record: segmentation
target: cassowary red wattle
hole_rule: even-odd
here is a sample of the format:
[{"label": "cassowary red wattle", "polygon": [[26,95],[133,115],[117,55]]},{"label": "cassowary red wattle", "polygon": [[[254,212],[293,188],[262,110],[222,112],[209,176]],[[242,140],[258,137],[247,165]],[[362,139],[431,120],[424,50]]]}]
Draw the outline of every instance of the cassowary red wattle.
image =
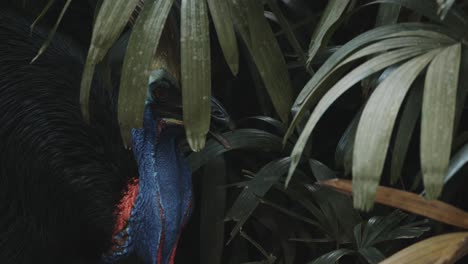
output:
[{"label": "cassowary red wattle", "polygon": [[[93,84],[91,107],[91,125],[86,124],[82,118],[79,102],[79,89],[84,55],[71,41],[58,35],[53,40],[47,50],[34,63],[30,63],[47,37],[48,32],[36,28],[31,34],[29,26],[31,22],[11,12],[0,10],[0,263],[28,264],[33,263],[113,263],[130,254],[135,254],[146,264],[164,264],[173,263],[176,248],[183,226],[188,220],[192,206],[191,183],[191,174],[183,156],[177,148],[177,141],[184,135],[180,121],[180,95],[169,75],[162,70],[150,87],[144,115],[144,127],[132,130],[133,151],[125,150],[120,136],[112,92],[103,89],[98,77]],[[228,122],[224,109],[213,100],[213,113],[217,122]]]}]

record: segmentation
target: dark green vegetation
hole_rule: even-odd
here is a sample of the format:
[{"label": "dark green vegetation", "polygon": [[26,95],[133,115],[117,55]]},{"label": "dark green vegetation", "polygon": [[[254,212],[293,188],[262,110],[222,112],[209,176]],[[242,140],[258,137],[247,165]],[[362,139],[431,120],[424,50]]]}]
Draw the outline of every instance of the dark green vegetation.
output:
[{"label": "dark green vegetation", "polygon": [[[468,157],[468,130],[465,98],[468,90],[468,50],[466,45],[468,22],[466,1],[406,0],[367,1],[339,0],[321,1],[299,0],[222,0],[165,0],[141,2],[137,0],[71,1],[15,1],[22,10],[37,18],[48,2],[52,4],[38,24],[54,26],[64,6],[69,4],[57,31],[71,36],[82,45],[91,47],[87,60],[88,73],[96,68],[113,71],[112,76],[121,71],[119,98],[119,117],[124,138],[128,137],[129,128],[139,126],[148,77],[144,70],[150,69],[157,45],[175,47],[177,51],[175,76],[180,72],[188,144],[183,143],[194,172],[196,210],[179,248],[178,263],[283,263],[345,263],[376,263],[418,240],[461,229],[373,203],[377,185],[384,185],[416,193],[424,192],[427,198],[436,198],[468,211],[466,164]],[[226,106],[236,123],[236,130],[223,132],[224,145],[209,134],[205,144],[209,123],[209,102],[202,99],[213,94]],[[123,32],[131,32],[123,66],[116,69],[106,54]],[[314,184],[315,182],[336,178],[353,179],[354,198]],[[83,77],[82,96],[83,114],[88,116],[87,74]],[[166,19],[175,37],[167,37],[167,29],[163,31]],[[434,251],[428,247],[417,253],[428,255]],[[137,5],[141,9],[139,18],[133,11]],[[202,151],[191,154],[189,148]]]}]

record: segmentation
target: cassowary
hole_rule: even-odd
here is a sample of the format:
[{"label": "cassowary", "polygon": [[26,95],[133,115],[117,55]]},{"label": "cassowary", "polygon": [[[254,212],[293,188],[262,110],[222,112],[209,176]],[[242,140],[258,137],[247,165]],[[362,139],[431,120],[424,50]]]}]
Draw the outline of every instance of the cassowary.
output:
[{"label": "cassowary", "polygon": [[[98,79],[93,83],[93,98],[91,126],[85,123],[80,112],[79,97],[79,88],[84,56],[79,48],[63,36],[56,36],[48,48],[35,62],[31,61],[46,38],[48,31],[36,29],[31,33],[29,27],[31,22],[3,9],[0,13],[0,263],[114,263],[127,254],[136,254],[144,263],[159,264],[173,263],[177,244],[182,228],[189,218],[192,206],[191,173],[178,148],[177,140],[183,135],[183,128],[176,119],[180,119],[180,94],[174,88],[175,84],[167,74],[161,74],[150,87],[144,115],[144,127],[132,130],[133,152],[126,151],[121,141],[115,113],[115,104]],[[225,120],[225,110],[216,102],[212,108],[218,120]]]}]

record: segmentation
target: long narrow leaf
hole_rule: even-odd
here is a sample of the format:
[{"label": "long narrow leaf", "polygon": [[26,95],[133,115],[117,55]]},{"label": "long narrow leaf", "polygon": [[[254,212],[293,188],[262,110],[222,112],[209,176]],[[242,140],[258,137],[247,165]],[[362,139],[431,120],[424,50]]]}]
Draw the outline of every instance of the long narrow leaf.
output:
[{"label": "long narrow leaf", "polygon": [[353,175],[354,207],[364,210],[370,210],[372,207],[376,189],[382,172],[393,128],[400,106],[404,99],[411,85],[418,75],[431,61],[441,50],[437,49],[415,58],[405,63],[390,74],[375,90],[368,101],[363,111],[356,133],[353,155]]},{"label": "long narrow leaf", "polygon": [[376,27],[386,25],[394,24],[397,22],[399,15],[401,7],[400,5],[394,4],[386,4],[384,3],[379,5],[379,8],[375,25]]},{"label": "long narrow leaf", "polygon": [[432,24],[416,23],[402,23],[400,24],[392,25],[375,28],[362,34],[348,42],[330,57],[305,86],[296,99],[294,103],[294,108],[297,108],[303,104],[307,96],[314,88],[321,79],[322,79],[342,61],[356,50],[372,42],[387,38],[403,36],[411,36],[421,32],[422,34],[417,35],[423,35],[430,31],[446,34],[451,33],[446,28]]},{"label": "long narrow leaf", "polygon": [[121,127],[121,133],[125,144],[129,146],[131,141],[130,136],[131,129],[142,126],[145,98],[146,98],[149,73],[149,68],[156,50],[168,15],[174,0],[167,0],[165,1],[148,1],[145,5],[139,17],[138,17],[129,39],[123,66],[123,73],[121,79],[118,104],[118,116]]},{"label": "long narrow leaf", "polygon": [[211,69],[210,46],[208,19],[208,11],[205,1],[195,0],[182,0],[181,13],[181,66],[184,122],[187,140],[192,150],[199,151],[204,147],[207,134],[210,126],[211,92]]},{"label": "long narrow leaf", "polygon": [[468,161],[468,144],[465,144],[452,158],[450,162],[444,182],[446,183],[452,180],[452,179],[459,171]]},{"label": "long narrow leaf", "polygon": [[32,59],[31,63],[32,63],[38,59],[45,51],[48,47],[51,42],[52,41],[55,34],[61,21],[72,1],[73,0],[67,0],[64,6],[61,11],[59,16],[56,22],[50,31],[48,36],[46,40],[45,40],[43,44],[40,48],[36,56]]},{"label": "long narrow leaf", "polygon": [[89,122],[89,94],[94,73],[95,65],[101,61],[118,38],[124,29],[139,0],[105,0],[102,4],[95,20],[91,42],[82,78],[80,94],[80,99],[81,109],[85,120]]},{"label": "long narrow leaf", "polygon": [[457,31],[462,37],[467,31],[466,27],[468,26],[468,18],[462,11],[455,8],[451,8],[446,15],[442,21],[440,18],[438,12],[438,7],[435,1],[419,0],[377,0],[368,4],[382,3],[397,4],[407,8],[411,9],[432,20],[436,22],[442,23],[453,30]]},{"label": "long narrow leaf", "polygon": [[102,60],[107,52],[123,31],[128,22],[130,17],[138,3],[140,0],[105,0],[100,8],[94,24],[92,37],[90,47],[88,54],[88,59],[95,64]]},{"label": "long narrow leaf", "polygon": [[242,226],[258,205],[260,202],[259,198],[262,198],[274,184],[278,182],[281,176],[283,176],[286,172],[290,162],[290,158],[288,157],[272,161],[263,167],[248,184],[243,190],[236,200],[226,216],[226,220],[233,220],[237,222],[237,224],[231,232],[231,238],[237,234]]},{"label": "long narrow leaf", "polygon": [[455,2],[455,0],[437,0],[437,2],[439,5],[438,13],[441,19],[443,20],[449,11],[452,6]]},{"label": "long narrow leaf", "polygon": [[269,6],[276,17],[291,46],[298,57],[301,64],[302,62],[303,66],[305,66],[307,59],[304,52],[291,27],[288,21],[283,14],[281,9],[278,5],[277,1],[273,0],[267,0],[268,6]]},{"label": "long narrow leaf", "polygon": [[239,55],[236,37],[235,35],[233,23],[231,15],[231,1],[208,0],[208,4],[220,45],[227,63],[229,65],[231,72],[235,75],[237,75],[239,66]]},{"label": "long narrow leaf", "polygon": [[[453,39],[446,35],[447,31],[442,28],[436,26],[424,24],[397,24],[395,25],[378,28],[365,33],[349,42],[332,55],[305,86],[297,97],[292,109],[294,116],[285,136],[285,140],[291,135],[295,127],[305,114],[318,100],[326,91],[327,85],[331,77],[340,75],[349,65],[353,61],[366,56],[386,51],[393,48],[415,45],[438,42],[441,46],[449,43],[453,43]],[[422,37],[419,43],[406,43],[405,37]],[[376,40],[383,40],[379,42],[362,49],[354,54],[349,54],[364,45]],[[388,40],[389,44],[382,39],[398,38],[400,37],[399,41],[393,41],[393,47],[391,44],[393,40]],[[419,28],[415,26],[419,25]]]},{"label": "long narrow leaf", "polygon": [[335,84],[329,91],[320,101],[309,119],[293,149],[291,154],[292,160],[286,183],[287,184],[299,162],[303,151],[310,135],[321,117],[332,104],[344,93],[354,85],[364,78],[387,67],[415,56],[416,56],[428,50],[418,47],[409,47],[379,55],[372,59],[361,65],[348,74]]},{"label": "long narrow leaf", "polygon": [[52,7],[55,2],[55,0],[49,0],[45,7],[43,8],[41,12],[33,22],[30,27],[31,29],[31,31],[33,31],[38,22],[44,17],[48,10]]},{"label": "long narrow leaf", "polygon": [[308,55],[308,65],[312,61],[316,54],[319,49],[324,44],[323,42],[327,33],[330,33],[330,30],[334,27],[332,27],[342,16],[348,5],[350,1],[348,0],[330,0],[322,15],[322,16],[311,38]]},{"label": "long narrow leaf", "polygon": [[456,100],[461,54],[461,44],[456,44],[447,48],[437,55],[430,65],[427,72],[423,97],[421,125],[421,142],[420,146],[421,156],[421,166],[426,194],[429,199],[435,199],[440,195],[450,158],[455,116]]},{"label": "long narrow leaf", "polygon": [[291,84],[284,57],[270,26],[263,16],[263,7],[261,1],[241,0],[232,0],[234,9],[232,14],[236,27],[245,43],[261,76],[274,107],[280,118],[283,122],[287,121],[293,98]]}]

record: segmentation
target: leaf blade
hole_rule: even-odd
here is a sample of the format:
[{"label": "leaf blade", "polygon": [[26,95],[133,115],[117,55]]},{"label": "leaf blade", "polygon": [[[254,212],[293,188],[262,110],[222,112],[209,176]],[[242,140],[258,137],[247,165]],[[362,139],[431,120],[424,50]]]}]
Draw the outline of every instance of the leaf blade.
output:
[{"label": "leaf blade", "polygon": [[239,32],[251,55],[261,77],[264,83],[269,96],[278,115],[284,123],[288,120],[289,113],[293,98],[291,83],[287,69],[286,63],[278,43],[273,33],[271,28],[263,16],[263,7],[261,1],[241,0],[231,0],[233,3],[233,17],[236,28]]},{"label": "leaf blade", "polygon": [[466,27],[468,24],[468,19],[466,15],[460,10],[453,8],[449,9],[446,15],[443,19],[440,18],[438,12],[438,7],[435,1],[417,0],[377,0],[370,3],[369,4],[381,3],[396,4],[400,5],[413,10],[418,13],[419,13],[436,22],[441,23],[455,30],[462,36],[466,34]]},{"label": "leaf blade", "polygon": [[60,23],[64,16],[72,1],[73,0],[67,0],[64,5],[62,9],[56,22],[49,33],[47,38],[44,42],[42,46],[40,48],[37,54],[31,61],[31,63],[35,62],[45,51],[48,47],[53,39],[54,36],[60,24]]},{"label": "leaf blade", "polygon": [[95,69],[95,65],[101,61],[113,44],[118,38],[123,31],[139,1],[140,0],[115,0],[105,0],[101,5],[94,24],[91,42],[83,72],[80,91],[80,101],[81,109],[84,119],[89,123],[89,100],[91,85]]},{"label": "leaf blade", "polygon": [[421,128],[421,142],[420,146],[421,164],[424,184],[428,199],[436,199],[441,193],[450,158],[453,133],[457,98],[458,76],[460,67],[461,55],[461,43],[448,47],[435,57],[428,69],[426,76],[422,107]]},{"label": "leaf blade", "polygon": [[146,3],[135,24],[130,37],[122,69],[123,73],[121,79],[121,83],[118,102],[118,117],[121,127],[121,134],[125,145],[129,147],[131,140],[130,132],[132,128],[141,127],[142,125],[145,99],[146,97],[150,66],[164,28],[165,22],[173,3],[173,0],[165,1],[150,1]]},{"label": "leaf blade", "polygon": [[237,222],[230,234],[232,239],[241,229],[242,226],[260,203],[260,199],[269,191],[274,184],[278,182],[281,176],[286,173],[290,160],[291,159],[288,157],[271,161],[262,168],[249,183],[245,186],[243,190],[227,213],[226,216],[226,220],[233,220]]},{"label": "leaf blade", "polygon": [[405,63],[390,74],[382,83],[378,85],[366,104],[360,119],[356,133],[353,154],[353,165],[352,170],[353,176],[354,206],[359,209],[368,210],[372,208],[376,189],[382,172],[393,128],[400,106],[404,99],[411,85],[418,75],[432,60],[440,50],[434,50],[411,60]]},{"label": "leaf blade", "polygon": [[308,139],[318,121],[332,103],[345,92],[362,79],[376,72],[389,66],[417,55],[424,51],[417,47],[410,47],[399,50],[390,52],[376,57],[361,65],[337,82],[319,102],[309,119],[295,145],[291,155],[292,160],[286,183],[287,184],[291,178],[293,173],[299,162]]},{"label": "leaf blade", "polygon": [[140,0],[105,0],[100,8],[97,16],[95,20],[90,48],[88,53],[89,59],[93,63],[95,64],[102,60],[105,55],[115,41],[120,35],[122,33],[139,1]]},{"label": "leaf blade", "polygon": [[375,26],[379,26],[397,23],[401,7],[400,5],[394,4],[386,4],[384,3],[379,5],[379,8],[376,21]]},{"label": "leaf blade", "polygon": [[307,59],[305,54],[301,46],[294,33],[294,32],[285,16],[284,16],[282,11],[280,7],[278,5],[276,1],[272,0],[267,0],[268,5],[278,20],[278,22],[280,25],[283,31],[291,46],[294,50],[300,62],[305,68]]},{"label": "leaf blade", "polygon": [[219,41],[222,50],[226,61],[231,71],[235,75],[237,75],[239,67],[239,55],[236,37],[234,31],[234,27],[231,15],[231,5],[229,1],[208,0],[208,4],[213,21]]},{"label": "leaf blade", "polygon": [[206,136],[208,132],[210,124],[211,96],[211,69],[210,46],[208,22],[208,11],[205,1],[193,0],[183,0],[181,7],[181,63],[183,114],[184,123],[187,140],[192,150],[199,151],[205,146]]},{"label": "leaf blade", "polygon": [[[427,42],[437,42],[444,43],[453,42],[453,39],[447,35],[449,32],[443,28],[429,24],[411,23],[406,24],[399,24],[377,28],[364,33],[350,41],[343,46],[329,58],[303,88],[297,97],[293,105],[292,110],[294,117],[285,135],[285,140],[291,135],[295,127],[303,117],[310,107],[312,107],[322,95],[326,89],[325,85],[332,76],[342,74],[343,68],[349,67],[351,62],[364,56],[385,51],[391,48],[391,44],[392,40],[387,40],[389,43],[382,42],[388,39],[402,37],[401,41],[408,37],[425,37]],[[379,40],[385,45],[374,44],[364,48],[361,47]],[[357,48],[363,48],[352,55],[351,55]],[[400,45],[404,46],[404,43],[398,44],[398,43],[392,45]]]},{"label": "leaf blade", "polygon": [[354,51],[372,42],[390,37],[407,36],[415,35],[421,31],[432,31],[444,34],[448,34],[447,29],[433,24],[415,23],[401,23],[399,24],[379,27],[362,34],[348,42],[330,57],[311,79],[297,97],[294,103],[294,108],[297,108],[304,103],[307,94],[309,94],[315,85],[334,68]]},{"label": "leaf blade", "polygon": [[311,41],[309,46],[308,59],[307,64],[309,65],[315,56],[320,47],[322,47],[324,39],[327,33],[331,30],[333,25],[339,20],[344,13],[350,1],[348,0],[332,0],[329,1],[315,30],[311,38]]}]

